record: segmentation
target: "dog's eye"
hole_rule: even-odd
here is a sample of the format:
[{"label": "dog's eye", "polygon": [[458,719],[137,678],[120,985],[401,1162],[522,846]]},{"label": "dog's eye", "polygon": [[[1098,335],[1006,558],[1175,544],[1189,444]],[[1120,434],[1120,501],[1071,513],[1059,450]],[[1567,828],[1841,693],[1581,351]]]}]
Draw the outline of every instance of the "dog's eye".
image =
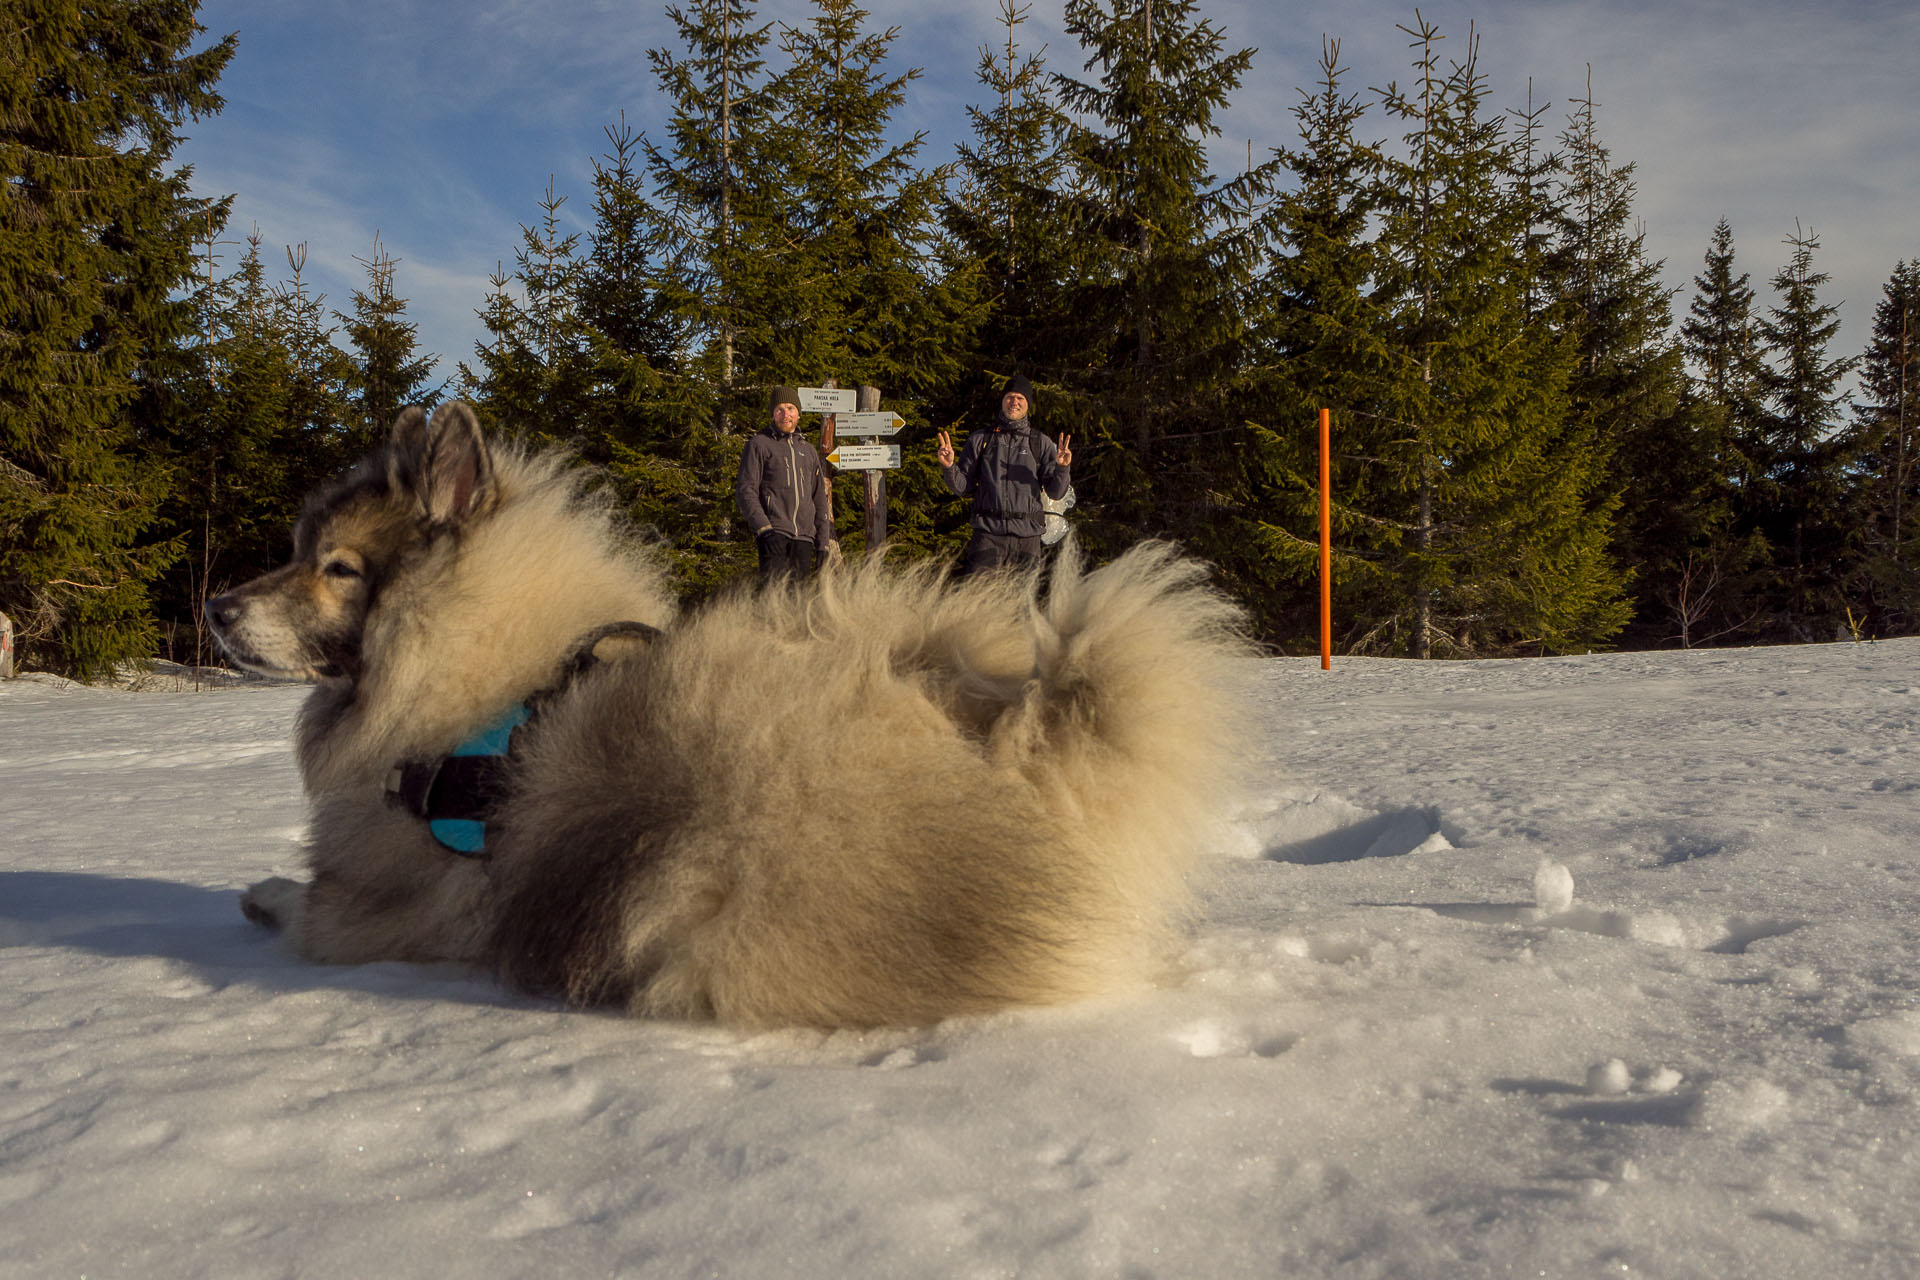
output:
[{"label": "dog's eye", "polygon": [[322,569],[327,576],[341,578],[358,578],[363,576],[360,570],[351,562],[343,559],[330,560]]}]

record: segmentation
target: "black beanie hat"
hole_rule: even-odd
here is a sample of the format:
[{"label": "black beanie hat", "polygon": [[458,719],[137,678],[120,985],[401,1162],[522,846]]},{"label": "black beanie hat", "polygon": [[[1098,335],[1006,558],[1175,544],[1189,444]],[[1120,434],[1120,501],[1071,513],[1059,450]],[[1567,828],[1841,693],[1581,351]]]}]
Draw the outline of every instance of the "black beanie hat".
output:
[{"label": "black beanie hat", "polygon": [[781,404],[790,404],[799,410],[800,406],[797,389],[791,386],[781,385],[772,388],[768,406],[769,412]]},{"label": "black beanie hat", "polygon": [[1023,374],[1016,374],[1009,378],[1002,390],[1001,394],[1002,398],[1011,393],[1017,393],[1026,398],[1030,409],[1034,404],[1035,398],[1033,386],[1029,379]]}]

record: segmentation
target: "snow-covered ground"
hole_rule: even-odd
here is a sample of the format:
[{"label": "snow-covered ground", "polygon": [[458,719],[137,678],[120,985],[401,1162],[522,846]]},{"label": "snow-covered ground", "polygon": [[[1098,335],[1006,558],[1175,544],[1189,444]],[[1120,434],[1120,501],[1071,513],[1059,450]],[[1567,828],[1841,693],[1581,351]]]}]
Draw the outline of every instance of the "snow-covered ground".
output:
[{"label": "snow-covered ground", "polygon": [[1247,666],[1258,794],[1224,819],[1183,971],[1163,989],[1099,1003],[880,1033],[757,1035],[564,1011],[458,972],[400,966],[309,968],[238,914],[236,888],[297,866],[302,807],[286,741],[302,689],[252,686],[197,693],[106,692],[23,678],[0,692],[0,1277],[348,1276],[991,1277],[1916,1276],[1920,1262],[1920,640],[1854,645],[1454,664],[1273,660]]}]

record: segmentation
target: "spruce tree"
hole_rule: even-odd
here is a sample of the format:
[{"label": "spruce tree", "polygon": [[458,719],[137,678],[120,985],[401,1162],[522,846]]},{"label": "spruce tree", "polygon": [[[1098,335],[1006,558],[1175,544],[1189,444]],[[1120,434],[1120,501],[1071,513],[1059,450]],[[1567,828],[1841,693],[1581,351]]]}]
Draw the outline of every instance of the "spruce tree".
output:
[{"label": "spruce tree", "polygon": [[537,353],[524,306],[516,293],[516,277],[505,270],[504,264],[498,263],[488,278],[488,291],[480,308],[475,313],[487,331],[487,338],[475,341],[474,362],[458,361],[459,396],[472,402],[484,421],[497,429],[510,429],[508,424],[527,421],[535,416],[545,381],[544,368]]},{"label": "spruce tree", "polygon": [[143,363],[175,348],[192,329],[193,237],[209,218],[210,204],[189,195],[187,170],[167,170],[181,125],[221,109],[214,85],[235,47],[231,37],[196,52],[190,47],[201,34],[191,0],[100,6],[71,0],[17,0],[0,37],[0,330],[0,609],[14,621],[21,663],[91,679],[152,656],[156,633],[149,609],[149,584],[178,553],[178,544],[149,537],[169,477],[136,456],[133,414]]},{"label": "spruce tree", "polygon": [[1066,138],[1073,171],[1068,214],[1077,249],[1071,311],[1076,318],[1074,366],[1061,374],[1080,404],[1073,426],[1078,476],[1107,519],[1105,534],[1114,542],[1133,539],[1141,526],[1189,537],[1213,524],[1219,513],[1215,484],[1231,421],[1226,394],[1245,356],[1244,294],[1259,265],[1258,234],[1245,212],[1271,188],[1279,163],[1271,158],[1230,180],[1215,181],[1206,143],[1221,132],[1216,121],[1251,64],[1253,48],[1228,49],[1223,31],[1199,17],[1196,0],[1069,0],[1065,29],[1082,44],[1091,80],[1055,77],[1061,105],[1077,118]]},{"label": "spruce tree", "polygon": [[1669,292],[1660,280],[1663,264],[1646,256],[1644,231],[1634,222],[1634,165],[1615,165],[1600,139],[1589,79],[1588,97],[1576,100],[1561,139],[1559,188],[1552,203],[1556,234],[1544,261],[1550,320],[1563,328],[1576,356],[1569,384],[1569,420],[1607,463],[1602,493],[1618,495],[1614,547],[1617,560],[1636,569],[1633,586],[1639,639],[1655,643],[1669,633],[1667,601],[1680,580],[1725,532],[1726,494],[1719,467],[1719,435],[1712,417],[1688,399],[1681,346],[1673,335]]},{"label": "spruce tree", "polygon": [[685,8],[669,7],[683,51],[658,48],[648,51],[657,85],[671,105],[664,144],[643,141],[645,166],[657,199],[645,211],[651,234],[652,266],[663,301],[686,327],[687,378],[663,388],[684,421],[736,446],[735,434],[758,429],[760,370],[741,369],[742,349],[763,349],[778,306],[778,254],[770,261],[764,252],[778,243],[761,230],[782,187],[776,158],[767,155],[771,123],[764,55],[772,24],[758,23],[752,0],[694,0]]},{"label": "spruce tree", "polygon": [[300,362],[280,294],[268,278],[257,228],[233,277],[220,297],[215,342],[208,352],[206,403],[177,439],[182,506],[192,561],[189,581],[203,598],[187,601],[187,617],[197,618],[205,598],[265,571],[286,554],[289,529],[305,490],[297,466]]},{"label": "spruce tree", "polygon": [[1853,465],[1851,509],[1863,543],[1849,577],[1850,591],[1864,603],[1871,627],[1881,635],[1920,631],[1920,423],[1920,262],[1898,262],[1876,307],[1872,333],[1861,363],[1861,401],[1855,405],[1848,449]]},{"label": "spruce tree", "polygon": [[1730,428],[1744,438],[1759,415],[1759,371],[1762,365],[1753,306],[1755,298],[1747,272],[1735,276],[1734,236],[1730,224],[1723,218],[1716,224],[1704,260],[1704,272],[1694,277],[1695,294],[1681,328],[1684,351],[1693,367],[1704,398],[1728,411]]},{"label": "spruce tree", "polygon": [[1748,273],[1737,274],[1733,230],[1724,217],[1714,228],[1680,333],[1682,349],[1692,370],[1686,404],[1709,455],[1714,485],[1695,510],[1701,526],[1709,530],[1704,546],[1689,545],[1660,597],[1674,637],[1684,646],[1748,631],[1764,612],[1769,571],[1767,541],[1757,526],[1758,498],[1765,480],[1759,463],[1764,409],[1760,378],[1764,365]]},{"label": "spruce tree", "polygon": [[618,123],[604,127],[611,150],[593,159],[593,222],[576,287],[578,319],[590,348],[597,396],[607,402],[591,410],[603,431],[616,438],[625,434],[622,425],[640,401],[660,399],[664,373],[684,363],[692,325],[677,312],[662,286],[674,254],[658,237],[657,212],[636,163],[644,144],[627,123],[623,114]]},{"label": "spruce tree", "polygon": [[1067,168],[1060,142],[1068,121],[1055,98],[1043,54],[1027,52],[1019,43],[1019,28],[1026,22],[1032,6],[999,0],[1004,37],[997,45],[980,47],[976,78],[988,95],[988,105],[967,107],[972,137],[958,146],[958,183],[945,204],[945,220],[957,250],[978,263],[985,298],[980,335],[975,399],[997,398],[999,379],[1023,371],[1043,381],[1055,373],[1073,250],[1071,230],[1057,207]]},{"label": "spruce tree", "polygon": [[1338,614],[1349,619],[1364,613],[1367,595],[1376,589],[1377,525],[1359,514],[1369,505],[1368,441],[1380,430],[1373,393],[1386,361],[1383,320],[1371,294],[1374,250],[1369,225],[1380,198],[1381,150],[1356,132],[1369,109],[1361,96],[1344,91],[1339,40],[1323,40],[1318,83],[1294,108],[1299,145],[1275,150],[1276,159],[1291,180],[1263,213],[1258,228],[1269,265],[1248,292],[1249,353],[1236,395],[1244,422],[1227,514],[1209,551],[1241,596],[1253,602],[1263,632],[1276,642],[1314,634],[1314,605],[1308,592],[1287,588],[1313,581],[1318,572],[1317,411],[1324,406],[1338,413],[1333,479]]},{"label": "spruce tree", "polygon": [[778,43],[789,64],[770,89],[778,113],[762,163],[782,186],[768,231],[789,248],[776,295],[787,311],[769,337],[765,369],[803,371],[881,387],[886,395],[913,403],[957,374],[973,326],[976,291],[973,275],[932,276],[925,266],[936,262],[945,170],[919,167],[925,133],[890,142],[889,126],[921,68],[890,74],[885,65],[899,29],[868,30],[869,13],[851,0],[815,0],[813,17],[802,26],[782,26]]},{"label": "spruce tree", "polygon": [[535,226],[523,225],[513,273],[496,270],[484,308],[478,313],[492,340],[475,343],[479,370],[462,363],[461,379],[483,415],[498,428],[537,443],[580,445],[580,426],[592,377],[578,307],[578,294],[583,265],[578,254],[579,233],[561,231],[561,209],[568,197],[558,194],[551,179],[539,202],[540,216]]},{"label": "spruce tree", "polygon": [[712,380],[727,377],[725,352],[697,349],[711,314],[691,300],[686,281],[700,270],[705,239],[684,240],[681,228],[665,220],[636,163],[647,145],[623,121],[605,130],[612,149],[594,161],[594,220],[579,285],[579,315],[593,373],[585,453],[607,463],[636,521],[654,531],[666,545],[683,589],[701,595],[745,566],[732,533],[731,481],[738,464],[739,446],[724,430],[726,391]]},{"label": "spruce tree", "polygon": [[342,451],[349,456],[358,455],[382,441],[402,407],[416,404],[431,407],[439,396],[431,380],[437,357],[417,352],[417,326],[406,318],[407,302],[396,290],[396,263],[376,235],[369,258],[356,258],[366,272],[366,284],[351,295],[352,313],[335,313],[352,349],[345,390],[348,405]]},{"label": "spruce tree", "polygon": [[1627,619],[1620,575],[1607,552],[1613,504],[1602,491],[1605,445],[1569,416],[1566,392],[1574,348],[1564,336],[1528,322],[1526,284],[1518,250],[1535,215],[1513,193],[1514,155],[1500,120],[1483,113],[1485,88],[1471,31],[1464,57],[1443,73],[1437,52],[1438,30],[1423,20],[1407,31],[1418,51],[1415,82],[1405,92],[1391,82],[1381,95],[1388,113],[1404,122],[1406,154],[1391,160],[1384,174],[1376,292],[1387,309],[1388,360],[1378,389],[1382,418],[1397,426],[1375,449],[1382,520],[1400,539],[1389,562],[1399,603],[1376,621],[1369,643],[1425,657],[1455,653],[1570,650],[1606,641]]},{"label": "spruce tree", "polygon": [[1829,359],[1827,349],[1839,329],[1838,306],[1821,301],[1819,294],[1831,277],[1812,266],[1819,238],[1798,228],[1785,241],[1793,253],[1770,283],[1780,298],[1757,327],[1768,362],[1758,374],[1766,405],[1754,451],[1758,480],[1753,497],[1758,526],[1772,548],[1775,630],[1782,639],[1828,639],[1841,627],[1846,608],[1838,593],[1847,529],[1842,506],[1846,441],[1837,437],[1847,397],[1841,385],[1858,361],[1850,357]]},{"label": "spruce tree", "polygon": [[325,294],[310,294],[305,278],[306,242],[284,247],[290,275],[277,291],[276,307],[292,364],[288,449],[296,484],[303,492],[334,476],[357,457],[356,440],[348,427],[351,411],[346,389],[354,374],[351,358],[334,343],[335,330]]}]

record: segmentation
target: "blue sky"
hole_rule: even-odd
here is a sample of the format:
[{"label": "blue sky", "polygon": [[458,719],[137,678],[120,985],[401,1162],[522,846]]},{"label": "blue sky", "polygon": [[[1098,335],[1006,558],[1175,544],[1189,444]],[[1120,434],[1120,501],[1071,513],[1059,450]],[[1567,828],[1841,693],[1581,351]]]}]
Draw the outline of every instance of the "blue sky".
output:
[{"label": "blue sky", "polygon": [[[240,47],[221,83],[225,112],[190,126],[177,158],[193,165],[197,192],[237,195],[230,237],[259,227],[272,269],[284,276],[283,245],[307,243],[307,280],[344,310],[376,235],[398,261],[397,286],[443,374],[472,355],[489,274],[512,254],[550,178],[584,231],[592,157],[606,149],[603,127],[624,113],[637,130],[658,132],[663,115],[645,52],[674,42],[663,6],[650,0],[391,0],[378,7],[338,0],[206,0],[199,12],[209,38],[237,31]],[[1601,134],[1617,162],[1633,161],[1651,256],[1663,259],[1682,314],[1713,224],[1725,215],[1763,303],[1796,222],[1815,231],[1845,326],[1831,354],[1854,354],[1864,343],[1881,287],[1899,259],[1920,259],[1920,5],[1866,0],[1823,6],[1765,0],[1574,1],[1570,0],[1441,1],[1419,7],[1449,37],[1442,50],[1457,55],[1474,23],[1494,107],[1524,107],[1530,82],[1556,132],[1591,72]],[[1407,78],[1413,6],[1369,0],[1203,0],[1202,8],[1235,46],[1257,47],[1252,71],[1224,119],[1216,154],[1223,170],[1294,137],[1290,109],[1313,79],[1323,32],[1340,38],[1352,90]],[[872,26],[898,26],[895,66],[924,68],[897,126],[927,132],[926,163],[944,163],[967,132],[965,106],[982,98],[975,77],[979,46],[1000,36],[996,0],[871,0]],[[1057,70],[1077,73],[1084,58],[1061,30],[1061,0],[1035,0],[1021,36]],[[761,20],[803,23],[811,10],[799,0],[773,0],[758,9]],[[1375,112],[1372,136],[1393,132]]]}]

